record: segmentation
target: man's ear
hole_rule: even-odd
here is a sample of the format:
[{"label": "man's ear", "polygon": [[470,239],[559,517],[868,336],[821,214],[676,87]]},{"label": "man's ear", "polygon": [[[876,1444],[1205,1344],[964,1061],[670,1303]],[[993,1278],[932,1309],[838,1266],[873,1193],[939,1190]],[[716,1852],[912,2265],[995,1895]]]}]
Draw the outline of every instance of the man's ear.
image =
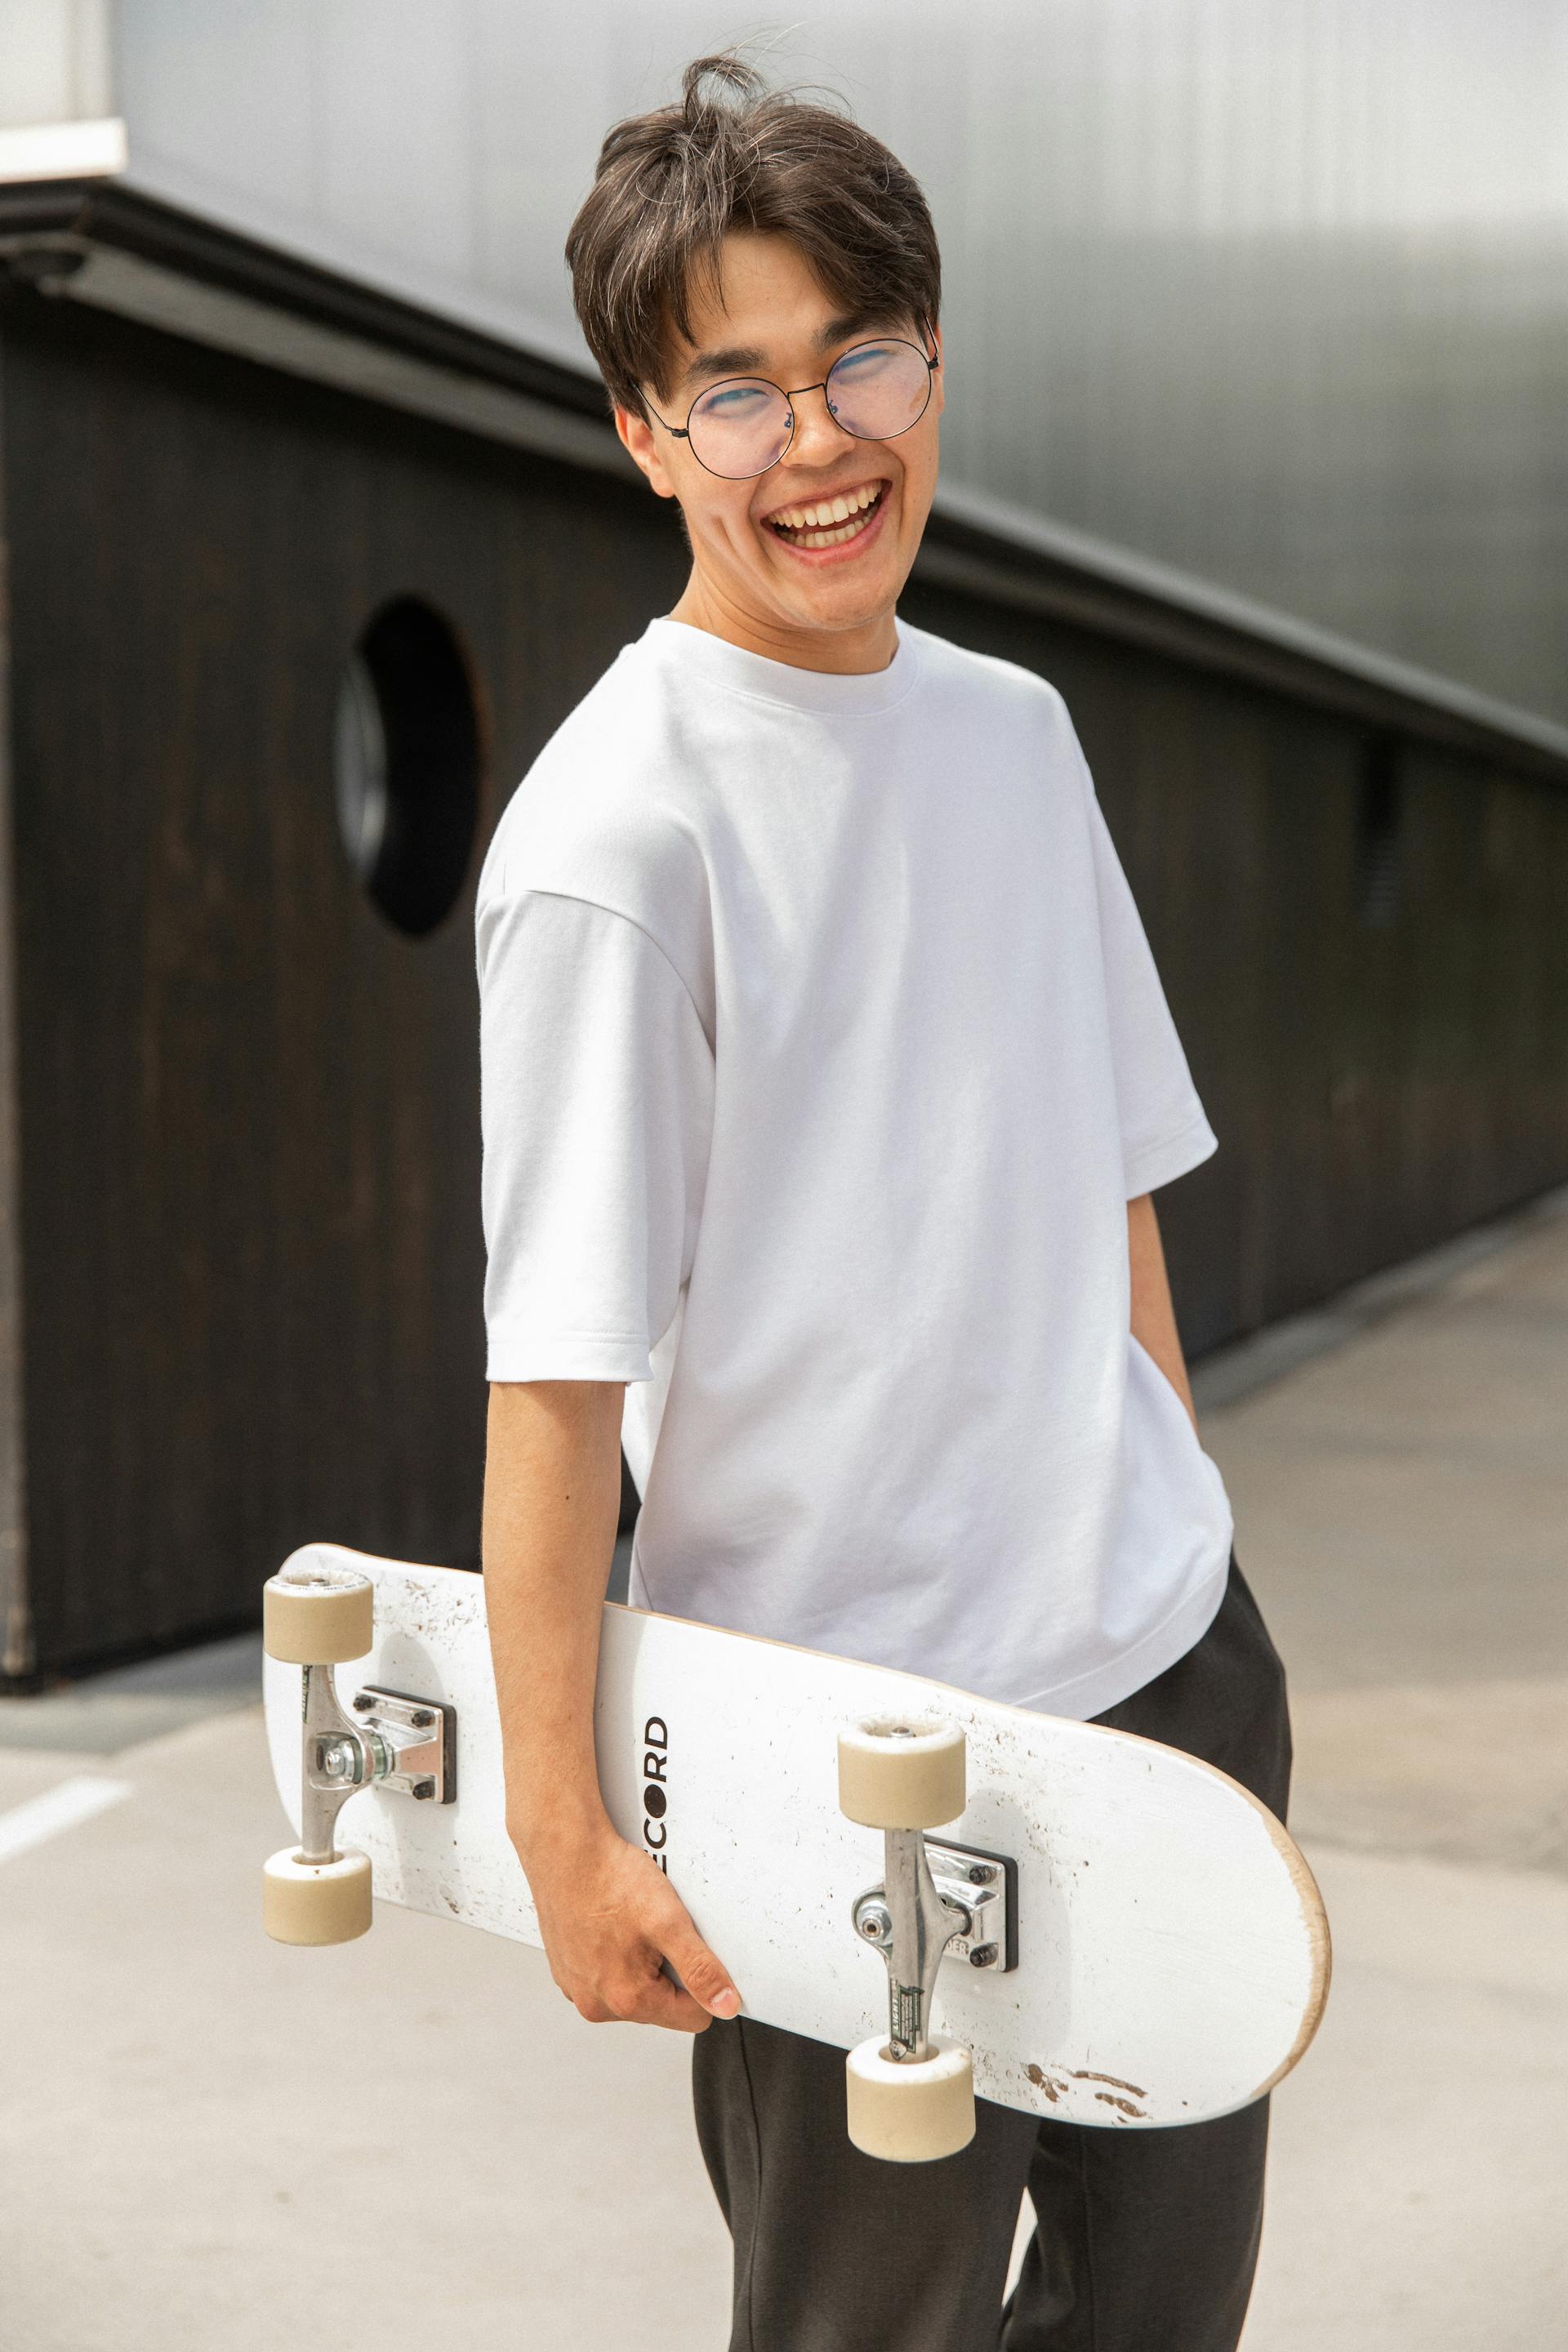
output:
[{"label": "man's ear", "polygon": [[613,405],[614,421],[618,436],[635,463],[645,475],[656,493],[663,498],[674,498],[677,492],[666,467],[664,454],[652,424],[618,403]]},{"label": "man's ear", "polygon": [[[936,412],[939,415],[942,413],[945,404],[945,366],[938,366],[933,381]],[[942,336],[940,327],[933,324],[929,330],[935,352],[940,361],[943,358]]]}]

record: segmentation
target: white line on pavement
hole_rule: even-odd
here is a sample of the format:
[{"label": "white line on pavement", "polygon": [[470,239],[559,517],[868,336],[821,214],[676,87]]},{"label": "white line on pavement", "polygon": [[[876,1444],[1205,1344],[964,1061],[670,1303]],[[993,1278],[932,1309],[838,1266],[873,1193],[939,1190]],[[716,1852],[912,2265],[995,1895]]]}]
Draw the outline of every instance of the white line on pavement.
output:
[{"label": "white line on pavement", "polygon": [[84,1774],[72,1778],[0,1815],[0,1864],[5,1862],[110,1808],[132,1793],[132,1783]]}]

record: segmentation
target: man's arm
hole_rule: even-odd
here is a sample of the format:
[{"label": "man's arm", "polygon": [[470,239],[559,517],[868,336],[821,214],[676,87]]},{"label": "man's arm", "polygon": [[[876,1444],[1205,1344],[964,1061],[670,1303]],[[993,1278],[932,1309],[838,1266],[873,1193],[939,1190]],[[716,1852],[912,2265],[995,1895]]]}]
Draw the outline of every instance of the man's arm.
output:
[{"label": "man's arm", "polygon": [[1143,1194],[1127,1203],[1128,1234],[1131,1277],[1131,1330],[1174,1388],[1196,1430],[1196,1416],[1173,1307],[1161,1238],[1152,1194]]},{"label": "man's arm", "polygon": [[[621,1382],[560,1381],[490,1384],[482,1536],[488,1616],[503,1737],[509,1832],[529,1879],[553,1979],[589,2021],[634,2020],[695,2032],[739,2010],[740,1998],[722,1965],[702,1941],[662,1871],[615,1831],[599,1793],[594,1743],[594,1705],[602,1605],[616,1535],[620,1487]],[[679,1975],[683,1991],[662,1970],[666,1960]]]}]

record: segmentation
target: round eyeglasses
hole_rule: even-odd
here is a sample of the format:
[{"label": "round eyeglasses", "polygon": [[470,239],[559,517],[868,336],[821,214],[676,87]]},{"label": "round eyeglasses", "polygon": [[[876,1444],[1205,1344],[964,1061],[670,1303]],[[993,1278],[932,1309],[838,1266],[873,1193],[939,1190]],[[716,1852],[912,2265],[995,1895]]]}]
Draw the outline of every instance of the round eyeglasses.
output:
[{"label": "round eyeglasses", "polygon": [[891,439],[913,427],[929,404],[932,376],[941,361],[904,339],[891,338],[861,342],[842,352],[821,383],[787,392],[767,379],[746,377],[724,379],[703,391],[691,404],[684,427],[671,425],[655,412],[649,412],[672,437],[686,438],[697,461],[712,475],[728,479],[745,479],[767,471],[785,456],[796,429],[793,403],[805,392],[823,390],[830,415],[849,435],[873,442]]}]

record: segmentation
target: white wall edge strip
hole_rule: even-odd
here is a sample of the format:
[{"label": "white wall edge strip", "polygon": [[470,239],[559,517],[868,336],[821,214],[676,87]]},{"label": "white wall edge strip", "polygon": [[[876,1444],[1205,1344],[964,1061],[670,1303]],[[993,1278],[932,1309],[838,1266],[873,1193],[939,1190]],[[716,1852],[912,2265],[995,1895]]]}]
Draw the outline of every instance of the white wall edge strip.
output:
[{"label": "white wall edge strip", "polygon": [[133,1792],[132,1783],[84,1774],[72,1778],[0,1815],[0,1864],[107,1811]]},{"label": "white wall edge strip", "polygon": [[110,177],[125,172],[129,149],[125,121],[118,117],[0,130],[0,182]]}]

